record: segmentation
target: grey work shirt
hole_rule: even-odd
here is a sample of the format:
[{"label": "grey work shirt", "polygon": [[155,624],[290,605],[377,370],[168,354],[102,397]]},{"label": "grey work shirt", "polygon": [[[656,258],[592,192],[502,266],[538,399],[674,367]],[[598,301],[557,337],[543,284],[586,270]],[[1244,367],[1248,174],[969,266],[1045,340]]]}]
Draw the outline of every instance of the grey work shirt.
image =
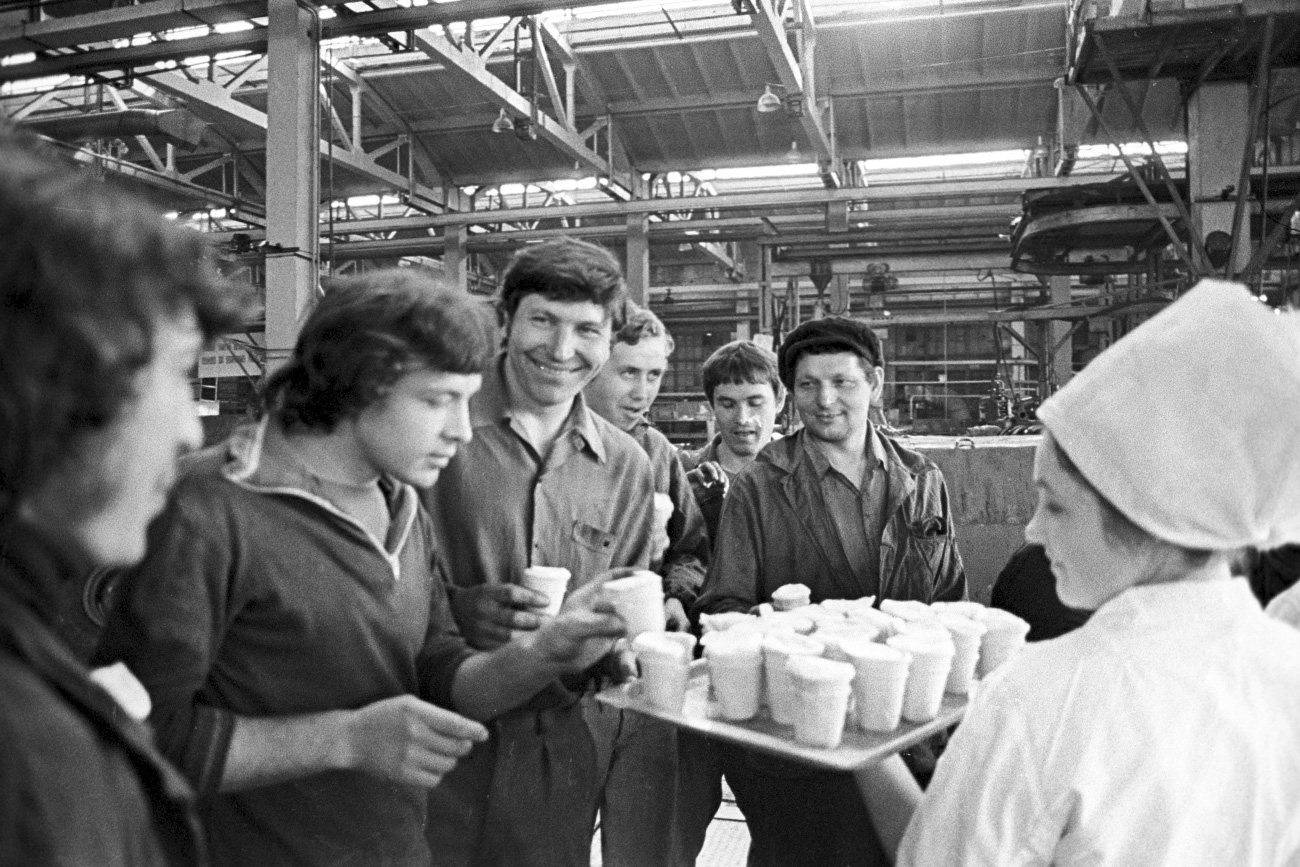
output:
[{"label": "grey work shirt", "polygon": [[884,466],[885,454],[875,429],[869,429],[866,445],[868,459],[862,478],[857,485],[832,466],[826,454],[808,437],[803,438],[803,448],[820,483],[823,498],[831,514],[839,517],[834,526],[846,559],[866,595],[878,595],[880,542],[887,518],[885,507],[888,496],[888,474]]},{"label": "grey work shirt", "polygon": [[438,527],[452,585],[459,587],[520,582],[523,570],[530,565],[561,566],[573,572],[573,586],[579,586],[604,569],[625,566],[646,568],[650,560],[654,485],[649,459],[636,441],[589,410],[580,393],[575,399],[566,426],[544,460],[528,442],[509,407],[502,355],[485,375],[482,389],[471,401],[472,441],[462,446],[435,486],[423,492],[423,500]]}]

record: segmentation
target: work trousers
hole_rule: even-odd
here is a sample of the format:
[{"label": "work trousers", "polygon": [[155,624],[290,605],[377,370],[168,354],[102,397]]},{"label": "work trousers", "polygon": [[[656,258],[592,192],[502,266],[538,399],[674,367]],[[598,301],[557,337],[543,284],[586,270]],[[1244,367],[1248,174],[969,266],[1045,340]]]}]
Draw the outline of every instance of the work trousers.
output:
[{"label": "work trousers", "polygon": [[598,797],[603,867],[664,867],[670,863],[673,840],[672,828],[676,811],[678,758],[676,729],[669,724],[644,715],[608,707],[589,696],[582,700],[583,711],[595,745],[597,780],[603,782]]}]

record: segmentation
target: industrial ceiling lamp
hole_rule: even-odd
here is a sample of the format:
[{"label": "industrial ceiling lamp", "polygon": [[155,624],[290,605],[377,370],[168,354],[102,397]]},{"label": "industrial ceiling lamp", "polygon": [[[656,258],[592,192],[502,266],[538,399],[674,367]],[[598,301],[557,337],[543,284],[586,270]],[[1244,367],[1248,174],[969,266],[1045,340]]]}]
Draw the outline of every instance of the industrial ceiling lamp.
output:
[{"label": "industrial ceiling lamp", "polygon": [[505,108],[501,108],[498,118],[492,124],[491,131],[496,134],[508,132],[514,129],[514,125],[507,113]]},{"label": "industrial ceiling lamp", "polygon": [[782,98],[773,91],[771,84],[766,84],[764,92],[757,100],[756,108],[759,113],[772,113],[781,110],[784,104]]}]

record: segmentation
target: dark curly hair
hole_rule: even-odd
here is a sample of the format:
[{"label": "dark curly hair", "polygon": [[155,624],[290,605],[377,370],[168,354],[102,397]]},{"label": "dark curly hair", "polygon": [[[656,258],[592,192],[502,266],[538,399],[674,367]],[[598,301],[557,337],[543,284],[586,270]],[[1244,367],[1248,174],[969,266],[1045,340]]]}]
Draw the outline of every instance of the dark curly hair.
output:
[{"label": "dark curly hair", "polygon": [[166,320],[193,317],[206,339],[239,327],[248,298],[221,279],[203,235],[164,219],[143,202],[46,151],[37,140],[11,130],[0,130],[0,333],[0,524],[11,523],[18,507],[66,463],[80,458],[87,435],[107,428],[135,395],[135,376],[152,361],[156,328]]},{"label": "dark curly hair", "polygon": [[289,361],[267,383],[264,396],[266,407],[285,428],[306,428],[328,431],[382,398],[403,375],[417,369],[464,374],[482,373],[491,359],[490,311],[463,293],[445,290],[435,279],[412,268],[394,269],[327,281],[324,294],[306,318]]},{"label": "dark curly hair", "polygon": [[607,309],[615,333],[623,327],[626,317],[627,290],[619,263],[610,252],[601,247],[577,239],[565,237],[526,246],[517,252],[506,269],[497,303],[500,321],[503,326],[509,325],[524,295],[539,293],[550,301],[570,302],[591,302]]}]

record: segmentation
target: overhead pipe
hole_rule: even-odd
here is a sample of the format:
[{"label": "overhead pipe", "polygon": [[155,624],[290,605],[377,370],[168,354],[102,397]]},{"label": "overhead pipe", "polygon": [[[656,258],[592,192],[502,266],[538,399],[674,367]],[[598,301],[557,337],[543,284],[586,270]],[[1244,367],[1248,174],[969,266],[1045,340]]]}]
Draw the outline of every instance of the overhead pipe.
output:
[{"label": "overhead pipe", "polygon": [[159,135],[179,144],[197,148],[208,125],[188,110],[127,109],[111,111],[23,120],[23,125],[52,138],[63,141],[84,141],[102,138]]}]

